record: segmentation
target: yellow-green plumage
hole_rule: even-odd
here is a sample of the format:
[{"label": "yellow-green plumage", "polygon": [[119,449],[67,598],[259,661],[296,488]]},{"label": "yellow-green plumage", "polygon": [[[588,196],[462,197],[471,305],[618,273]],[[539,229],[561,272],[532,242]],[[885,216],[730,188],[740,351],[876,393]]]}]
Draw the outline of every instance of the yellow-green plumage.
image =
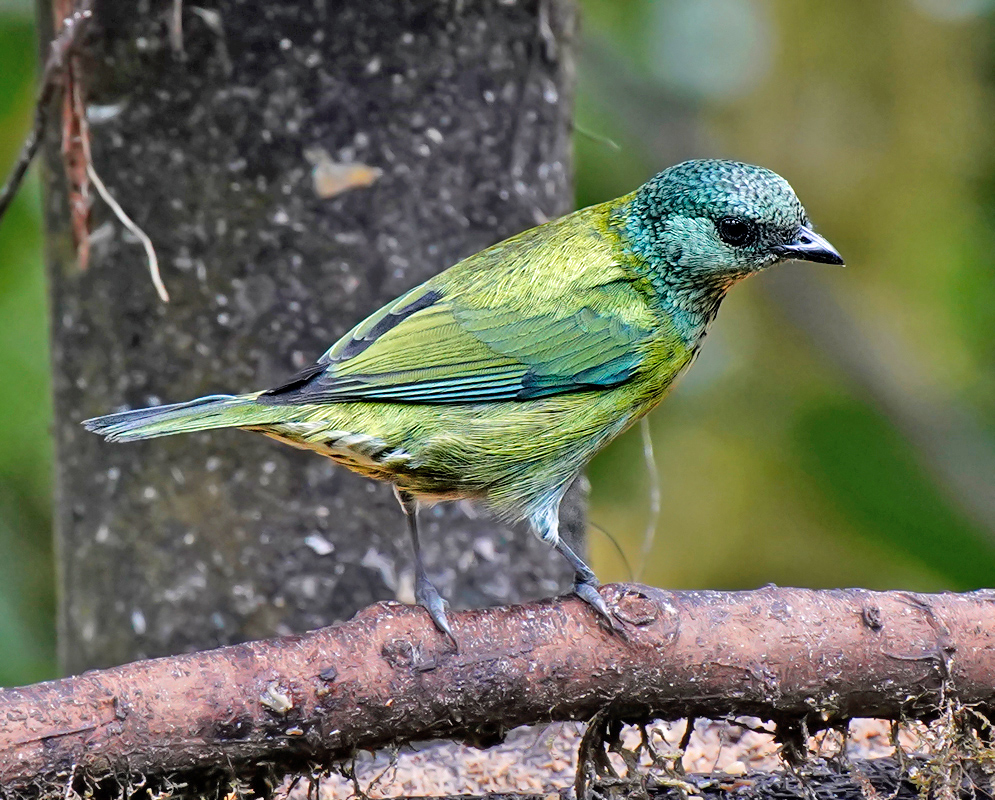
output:
[{"label": "yellow-green plumage", "polygon": [[[520,234],[460,262],[370,316],[337,342],[314,366],[277,389],[237,397],[219,396],[167,407],[125,412],[84,423],[109,439],[130,440],[219,427],[244,427],[323,454],[362,474],[394,484],[403,499],[479,498],[507,518],[528,518],[542,538],[557,543],[557,511],[562,494],[593,454],[658,403],[693,358],[726,290],[739,279],[788,257],[843,263],[827,242],[811,232],[804,212],[787,183],[770,171],[733,162],[697,161],[672,167],[629,195],[575,213]],[[592,574],[562,543],[556,544],[578,569],[578,593],[604,612]],[[440,628],[449,632],[438,596],[425,602]]]},{"label": "yellow-green plumage", "polygon": [[[593,453],[661,399],[666,389],[693,354],[661,311],[654,311],[638,286],[638,276],[625,269],[606,223],[612,204],[603,204],[525,233],[471,257],[419,287],[393,306],[399,310],[434,289],[442,292],[444,300],[411,315],[334,371],[336,376],[388,374],[378,385],[391,387],[416,381],[456,381],[455,393],[464,397],[483,376],[497,376],[495,392],[518,386],[530,363],[541,363],[555,377],[570,376],[637,353],[643,364],[622,389],[598,392],[583,390],[531,399],[432,404],[372,402],[308,404],[297,407],[284,424],[259,430],[293,443],[315,448],[371,477],[388,480],[416,496],[446,499],[461,497],[481,498],[507,517],[537,514],[576,474]],[[507,337],[489,346],[466,330],[482,313],[493,328],[510,319]],[[329,429],[367,438],[336,454]],[[549,246],[551,259],[544,263],[535,260],[535,249]],[[554,282],[542,277],[552,267],[560,279]]]},{"label": "yellow-green plumage", "polygon": [[[609,215],[624,199],[586,209],[519,235],[463,261],[411,291],[361,323],[329,351],[329,373],[341,383],[354,376],[377,376],[376,390],[387,392],[420,383],[449,381],[420,398],[438,402],[328,401],[360,390],[349,384],[337,389],[333,380],[320,401],[276,402],[258,393],[244,396],[210,418],[201,409],[187,419],[185,430],[241,426],[326,455],[369,477],[391,481],[401,489],[426,499],[482,498],[506,517],[525,517],[542,512],[598,449],[655,405],[692,358],[693,350],[684,342],[662,309],[654,307],[647,283],[619,257],[618,235],[608,224]],[[630,379],[613,391],[580,390],[521,401],[513,399],[465,402],[474,391],[515,392],[532,365],[541,364],[543,377],[563,381],[608,364],[621,358],[641,362]],[[388,314],[409,307],[433,291],[443,297],[400,321],[351,358],[335,364],[335,357]],[[105,426],[110,438],[144,438],[178,432],[172,420],[154,431],[147,428],[116,435]],[[483,331],[491,343],[484,342],[469,330]],[[464,402],[443,401],[454,395]]]}]

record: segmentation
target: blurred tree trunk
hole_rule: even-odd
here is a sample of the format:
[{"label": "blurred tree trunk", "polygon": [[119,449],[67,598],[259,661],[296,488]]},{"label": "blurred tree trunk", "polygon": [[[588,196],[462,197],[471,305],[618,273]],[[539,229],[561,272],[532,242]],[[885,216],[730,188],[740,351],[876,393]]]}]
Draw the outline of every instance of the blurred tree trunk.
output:
[{"label": "blurred tree trunk", "polygon": [[[69,671],[311,628],[346,617],[374,600],[411,595],[412,561],[401,515],[388,488],[359,478],[321,458],[234,430],[122,445],[106,444],[80,427],[80,420],[116,409],[268,387],[309,363],[367,313],[458,259],[571,208],[570,124],[575,16],[572,0],[397,2],[393,0],[208,0],[195,6],[172,0],[100,0],[80,58],[94,166],[113,196],[154,242],[171,303],[160,302],[150,280],[142,247],[99,198],[93,204],[89,266],[78,269],[55,130],[46,143],[48,258],[50,268],[56,422],[61,663]],[[528,534],[507,532],[461,505],[423,512],[428,569],[455,607],[487,605],[555,593],[570,577],[554,555]],[[576,492],[565,519],[578,535],[583,511]],[[48,0],[41,0],[43,20],[52,16]]]}]

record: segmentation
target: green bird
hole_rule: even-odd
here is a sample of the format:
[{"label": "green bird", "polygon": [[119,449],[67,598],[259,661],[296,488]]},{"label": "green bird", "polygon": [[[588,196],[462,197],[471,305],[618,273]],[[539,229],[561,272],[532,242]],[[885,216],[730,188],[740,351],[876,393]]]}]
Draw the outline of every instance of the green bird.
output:
[{"label": "green bird", "polygon": [[213,395],[178,404],[121,412],[82,423],[110,441],[127,441],[218,428],[248,429],[326,456],[363,475],[392,484],[407,520],[416,559],[416,598],[455,645],[444,601],[426,576],[418,547],[417,503],[466,498],[481,501],[506,520],[527,519],[538,536],[561,552],[575,571],[574,592],[612,623],[594,572],[559,536],[558,511],[563,494],[592,456],[661,401],[679,375],[691,365],[728,289],[736,282],[788,258],[843,265],[840,254],[816,232],[790,185],[774,171],[724,160],[693,160],[668,168],[631,193],[530,229],[465,259],[381,308],[344,335],[311,367],[276,388],[240,395]]}]

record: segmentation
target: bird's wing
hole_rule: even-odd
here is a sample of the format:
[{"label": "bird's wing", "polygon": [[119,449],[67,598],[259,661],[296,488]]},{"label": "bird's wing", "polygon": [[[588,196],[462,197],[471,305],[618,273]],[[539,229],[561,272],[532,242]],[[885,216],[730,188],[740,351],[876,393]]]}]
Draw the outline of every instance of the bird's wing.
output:
[{"label": "bird's wing", "polygon": [[552,299],[547,288],[541,301],[517,295],[504,302],[494,302],[488,292],[448,290],[445,285],[431,282],[415,289],[368,318],[340,340],[313,367],[289,383],[266,394],[275,402],[318,402],[373,401],[433,404],[446,404],[528,399],[580,390],[606,388],[626,381],[643,361],[643,344],[651,336],[652,326],[644,303],[630,282],[614,273],[604,283],[580,285],[572,281]]}]

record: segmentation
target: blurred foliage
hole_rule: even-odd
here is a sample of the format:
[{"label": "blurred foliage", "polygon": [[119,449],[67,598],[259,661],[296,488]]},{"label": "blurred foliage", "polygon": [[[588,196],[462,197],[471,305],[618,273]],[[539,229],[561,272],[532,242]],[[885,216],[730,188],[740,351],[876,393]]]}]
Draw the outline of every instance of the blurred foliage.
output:
[{"label": "blurred foliage", "polygon": [[[580,202],[587,203],[620,193],[669,161],[704,155],[731,157],[771,167],[792,181],[817,226],[845,255],[849,269],[836,271],[796,263],[780,270],[821,270],[817,286],[847,311],[863,345],[906,392],[902,403],[913,411],[924,394],[949,418],[965,412],[987,438],[980,446],[995,447],[995,272],[993,268],[992,3],[979,0],[805,4],[751,0],[586,0],[585,30],[588,49],[598,54],[595,75],[581,71],[580,127],[619,140],[621,156],[583,136],[578,138]],[[864,585],[871,588],[962,589],[995,584],[995,530],[975,518],[943,481],[941,468],[902,434],[863,377],[849,374],[825,355],[830,346],[787,322],[783,294],[764,291],[770,273],[733,289],[697,364],[651,421],[661,478],[662,512],[644,579],[671,587],[748,587],[771,582],[810,586]],[[631,562],[638,563],[647,505],[640,440],[635,430],[594,461],[592,518],[617,538]],[[629,573],[611,544],[595,533],[591,545],[603,579],[624,578]],[[674,110],[695,119],[683,141],[660,140],[653,123],[673,129]],[[668,110],[654,118],[628,98],[634,93],[651,98]],[[995,494],[995,474],[978,477],[983,490]]]},{"label": "blurred foliage", "polygon": [[[585,37],[578,102],[578,203],[584,205],[624,193],[669,163],[693,156],[723,156],[764,164],[789,177],[817,226],[847,257],[848,270],[797,264],[780,270],[820,270],[818,286],[845,310],[869,352],[884,360],[913,409],[921,393],[972,418],[988,448],[995,439],[995,175],[992,141],[995,76],[992,0],[899,0],[802,4],[779,0],[582,0]],[[931,590],[995,585],[995,530],[970,513],[931,461],[862,381],[826,354],[832,346],[789,323],[783,294],[766,292],[767,274],[733,290],[694,369],[651,420],[663,502],[649,559],[639,556],[650,503],[639,431],[629,432],[592,464],[592,520],[608,531],[649,583],[672,587],[747,588],[767,583]],[[0,685],[54,675],[50,526],[51,464],[44,286],[37,184],[31,182],[0,226],[0,632]],[[0,170],[7,171],[27,128],[33,95],[35,42],[28,0],[0,0]],[[628,569],[604,534],[591,536],[593,559],[604,580],[628,578]],[[979,480],[995,493],[995,474]]]},{"label": "blurred foliage", "polygon": [[[47,340],[47,320],[41,234],[41,204],[36,179],[27,183],[0,226],[0,357],[0,581],[0,686],[54,676],[54,614],[51,533],[51,444],[49,436],[50,403]],[[0,0],[0,169],[4,175],[15,158],[28,128],[34,96],[36,42],[31,2]]]}]

